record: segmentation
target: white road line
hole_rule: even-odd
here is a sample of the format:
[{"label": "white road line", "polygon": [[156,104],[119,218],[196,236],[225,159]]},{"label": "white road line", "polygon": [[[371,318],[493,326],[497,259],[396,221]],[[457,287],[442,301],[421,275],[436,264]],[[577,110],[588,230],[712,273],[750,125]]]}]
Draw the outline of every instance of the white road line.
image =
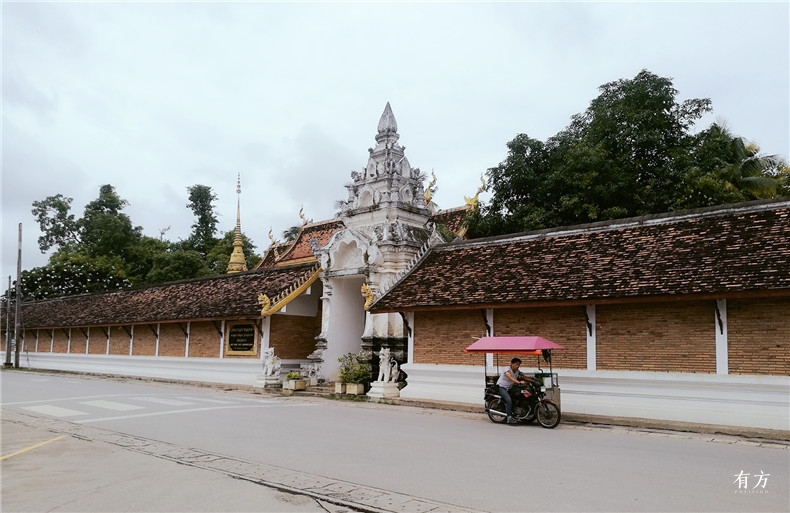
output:
[{"label": "white road line", "polygon": [[[244,408],[263,408],[273,406],[273,403],[262,403],[258,404],[248,404],[242,405],[222,406],[198,408],[145,413],[126,415],[111,417],[87,419],[75,421],[75,423],[82,424],[118,420],[122,420],[147,417],[195,412],[211,411],[227,409]],[[289,404],[288,407],[301,406],[315,406],[312,404]]]},{"label": "white road line", "polygon": [[48,405],[40,405],[38,406],[33,406],[23,407],[22,409],[50,416],[59,417],[67,417],[83,415],[87,415],[87,412],[84,412],[56,406]]},{"label": "white road line", "polygon": [[89,406],[117,411],[130,411],[134,410],[145,409],[145,407],[141,406],[118,402],[105,400],[96,400],[92,401],[86,401],[78,403]]},{"label": "white road line", "polygon": [[225,400],[211,399],[204,398],[200,397],[187,397],[183,396],[179,399],[189,400],[187,401],[204,402],[220,404],[236,404],[236,401]]},{"label": "white road line", "polygon": [[196,404],[193,402],[189,402],[180,400],[163,398],[153,397],[133,397],[132,400],[172,406],[184,406]]}]

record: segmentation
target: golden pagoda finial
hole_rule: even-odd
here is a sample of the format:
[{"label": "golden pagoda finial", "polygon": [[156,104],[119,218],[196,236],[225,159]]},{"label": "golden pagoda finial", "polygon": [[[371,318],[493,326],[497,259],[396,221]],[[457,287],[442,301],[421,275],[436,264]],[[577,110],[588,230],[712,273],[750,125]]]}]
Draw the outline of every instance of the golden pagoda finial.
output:
[{"label": "golden pagoda finial", "polygon": [[479,203],[479,194],[484,191],[487,185],[485,180],[481,175],[481,185],[478,189],[476,193],[472,198],[464,197],[465,204],[473,210],[477,210]]},{"label": "golden pagoda finial", "polygon": [[241,192],[240,177],[240,173],[237,174],[237,219],[233,245],[233,250],[228,263],[227,269],[227,273],[233,273],[245,271],[247,270],[246,259],[243,250],[243,243],[240,220],[240,196]]}]

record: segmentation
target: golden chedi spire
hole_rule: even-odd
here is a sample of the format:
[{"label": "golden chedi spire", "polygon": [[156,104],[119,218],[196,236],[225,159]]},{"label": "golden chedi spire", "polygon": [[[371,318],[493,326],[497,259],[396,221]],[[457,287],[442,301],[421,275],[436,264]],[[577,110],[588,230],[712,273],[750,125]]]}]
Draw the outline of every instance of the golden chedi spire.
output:
[{"label": "golden chedi spire", "polygon": [[237,178],[237,219],[232,253],[230,257],[227,269],[227,273],[233,273],[245,271],[247,270],[246,259],[243,250],[243,243],[241,231],[240,214],[240,196],[241,192],[240,177],[240,172]]}]

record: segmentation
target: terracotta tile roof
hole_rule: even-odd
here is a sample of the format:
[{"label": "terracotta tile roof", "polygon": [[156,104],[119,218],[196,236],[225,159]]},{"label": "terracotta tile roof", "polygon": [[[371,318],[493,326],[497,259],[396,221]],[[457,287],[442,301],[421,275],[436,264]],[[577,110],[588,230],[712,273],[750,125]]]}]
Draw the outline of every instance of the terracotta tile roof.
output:
[{"label": "terracotta tile roof", "polygon": [[148,287],[115,292],[73,296],[29,303],[22,305],[23,328],[68,327],[131,324],[204,319],[218,319],[243,316],[260,316],[261,307],[256,300],[261,293],[273,297],[294,283],[313,268],[312,264],[296,266],[238,273],[194,279]]},{"label": "terracotta tile roof", "polygon": [[469,206],[464,206],[441,211],[433,215],[430,220],[431,221],[437,224],[441,224],[445,226],[451,231],[456,234],[462,234],[463,222],[466,215],[469,210]]},{"label": "terracotta tile roof", "polygon": [[275,253],[274,248],[270,248],[256,268],[261,269],[285,265],[292,265],[296,263],[315,262],[316,259],[310,247],[310,239],[316,238],[320,246],[325,245],[333,234],[344,227],[343,221],[337,219],[304,225],[300,230],[295,241],[288,243],[281,243],[276,246],[277,251]]},{"label": "terracotta tile roof", "polygon": [[295,260],[302,261],[307,258],[313,259],[315,262],[315,257],[310,246],[310,240],[315,238],[320,246],[325,245],[333,234],[344,227],[343,222],[337,218],[329,221],[305,225],[300,230],[296,240],[287,252],[280,257],[278,264],[284,263]]},{"label": "terracotta tile roof", "polygon": [[474,307],[561,301],[629,300],[633,298],[701,294],[720,296],[753,291],[779,291],[790,296],[790,202],[785,198],[779,201],[755,202],[665,215],[651,216],[508,236],[439,245],[427,253],[423,260],[371,306],[371,311],[398,311],[455,306]]}]

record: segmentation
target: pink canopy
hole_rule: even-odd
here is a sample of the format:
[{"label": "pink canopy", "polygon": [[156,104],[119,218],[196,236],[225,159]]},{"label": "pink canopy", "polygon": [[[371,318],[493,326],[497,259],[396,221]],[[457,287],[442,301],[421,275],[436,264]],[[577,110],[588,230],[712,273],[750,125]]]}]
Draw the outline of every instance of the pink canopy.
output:
[{"label": "pink canopy", "polygon": [[472,353],[511,353],[524,354],[535,353],[539,354],[540,350],[547,349],[565,349],[564,347],[539,336],[514,336],[512,337],[485,337],[481,338],[466,348],[463,352]]}]

